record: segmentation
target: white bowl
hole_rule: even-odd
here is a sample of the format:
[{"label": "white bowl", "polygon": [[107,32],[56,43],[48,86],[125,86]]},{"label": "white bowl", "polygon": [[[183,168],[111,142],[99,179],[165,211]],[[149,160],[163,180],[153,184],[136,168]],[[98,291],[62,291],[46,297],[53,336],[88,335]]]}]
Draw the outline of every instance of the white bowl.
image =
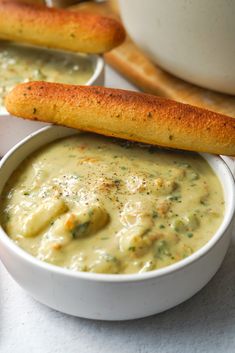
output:
[{"label": "white bowl", "polygon": [[[39,122],[35,122],[27,120],[19,119],[8,114],[8,113],[5,109],[1,109],[0,112],[0,157],[2,156],[13,146],[31,133],[39,129],[50,124]],[[92,60],[94,71],[91,77],[85,85],[94,85],[103,86],[104,82],[104,60],[102,56],[95,55],[91,55],[88,57]]]},{"label": "white bowl", "polygon": [[131,36],[146,52],[154,62],[171,73],[185,80],[206,88],[219,91],[224,93],[235,94],[235,67],[234,63],[235,57],[235,1],[227,0],[196,0],[192,1],[180,0],[119,0],[122,18],[126,28]]},{"label": "white bowl", "polygon": [[[209,281],[219,268],[229,246],[233,216],[235,207],[235,189],[233,177],[229,169],[220,157],[202,154],[212,167],[222,183],[225,200],[225,214],[222,224],[209,242],[196,252],[184,260],[164,268],[146,273],[125,275],[115,275],[75,272],[42,262],[29,254],[16,245],[0,227],[0,256],[3,263],[14,279],[37,300],[57,310],[76,316],[94,319],[111,320],[124,320],[145,317],[168,309],[188,299],[198,291]],[[74,134],[75,130],[52,126],[44,128],[28,137],[12,149],[2,160],[0,166],[0,194],[9,177],[18,165],[33,151],[58,138]]]}]

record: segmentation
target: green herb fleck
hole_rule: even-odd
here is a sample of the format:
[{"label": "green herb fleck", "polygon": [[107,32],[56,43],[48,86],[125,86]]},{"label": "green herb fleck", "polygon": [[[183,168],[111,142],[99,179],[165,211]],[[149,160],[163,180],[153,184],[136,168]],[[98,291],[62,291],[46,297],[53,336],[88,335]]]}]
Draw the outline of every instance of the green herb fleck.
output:
[{"label": "green herb fleck", "polygon": [[81,237],[85,235],[90,224],[90,222],[88,221],[80,224],[76,224],[74,228],[73,228],[71,233],[72,233],[73,238],[76,239]]},{"label": "green herb fleck", "polygon": [[152,213],[152,218],[154,219],[158,217],[158,213],[154,210]]},{"label": "green herb fleck", "polygon": [[178,201],[181,196],[170,196],[168,199],[171,201]]},{"label": "green herb fleck", "polygon": [[157,245],[155,256],[156,257],[161,259],[163,255],[164,256],[171,256],[171,254],[168,248],[168,245],[166,241],[164,240],[162,240],[158,242]]},{"label": "green herb fleck", "polygon": [[183,233],[187,231],[187,227],[184,221],[183,220],[178,218],[179,219],[176,219],[173,223],[173,227],[176,232],[181,232],[179,233],[183,232]]},{"label": "green herb fleck", "polygon": [[119,263],[119,262],[118,258],[110,254],[106,254],[108,253],[104,254],[103,258],[104,258],[106,262],[110,262]]}]

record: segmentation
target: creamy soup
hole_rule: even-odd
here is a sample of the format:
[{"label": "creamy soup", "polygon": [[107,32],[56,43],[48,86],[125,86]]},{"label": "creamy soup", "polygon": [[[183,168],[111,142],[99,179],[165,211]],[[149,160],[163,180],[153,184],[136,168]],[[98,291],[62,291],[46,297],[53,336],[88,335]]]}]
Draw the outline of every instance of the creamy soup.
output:
[{"label": "creamy soup", "polygon": [[65,83],[72,84],[85,84],[91,77],[94,71],[92,60],[88,58],[88,56],[80,54],[80,55],[45,49],[41,49],[34,47],[17,45],[6,41],[0,41],[0,75],[1,79],[0,86],[0,109],[3,109],[3,101],[5,96],[16,84],[31,81],[44,81]]},{"label": "creamy soup", "polygon": [[119,274],[140,273],[164,267],[187,257],[205,244],[213,235],[222,221],[224,210],[224,198],[219,180],[206,161],[197,154],[161,150],[154,147],[100,137],[90,134],[79,134],[52,143],[33,154],[23,162],[10,178],[2,194],[1,207],[1,224],[9,236],[22,248],[40,260],[76,271]]}]

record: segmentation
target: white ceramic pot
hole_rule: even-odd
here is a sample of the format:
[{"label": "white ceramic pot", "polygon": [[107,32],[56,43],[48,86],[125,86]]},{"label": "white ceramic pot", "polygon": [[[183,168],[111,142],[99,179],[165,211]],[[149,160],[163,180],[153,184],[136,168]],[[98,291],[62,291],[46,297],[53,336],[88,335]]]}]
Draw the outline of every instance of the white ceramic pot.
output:
[{"label": "white ceramic pot", "polygon": [[127,30],[131,36],[146,52],[153,60],[157,64],[171,73],[185,80],[201,86],[222,92],[231,94],[235,94],[235,1],[231,0],[125,0],[119,0],[122,18]]},{"label": "white ceramic pot", "polygon": [[[209,242],[203,247],[187,258],[177,263],[162,269],[140,274],[122,275],[115,275],[75,272],[39,261],[17,246],[0,227],[0,256],[3,263],[14,279],[37,300],[57,310],[73,315],[92,319],[113,320],[123,320],[143,317],[164,311],[188,299],[203,287],[217,271],[224,257],[230,242],[232,222],[235,206],[235,190],[234,181],[229,169],[220,157],[203,154],[202,156],[208,161],[218,176],[222,184],[225,198],[225,214],[222,224]],[[74,134],[75,130],[52,126],[44,128],[28,137],[11,150],[4,158],[0,165],[0,194],[9,177],[17,166],[33,151],[58,138]]]},{"label": "white ceramic pot", "polygon": [[[2,156],[12,147],[18,142],[31,133],[38,130],[43,127],[49,125],[45,123],[39,122],[35,122],[27,120],[16,118],[8,114],[8,113],[5,109],[1,109],[0,112],[0,157]],[[104,86],[104,62],[103,57],[96,55],[90,55],[90,59],[92,60],[94,70],[93,74],[89,80],[85,85],[93,85]]]}]

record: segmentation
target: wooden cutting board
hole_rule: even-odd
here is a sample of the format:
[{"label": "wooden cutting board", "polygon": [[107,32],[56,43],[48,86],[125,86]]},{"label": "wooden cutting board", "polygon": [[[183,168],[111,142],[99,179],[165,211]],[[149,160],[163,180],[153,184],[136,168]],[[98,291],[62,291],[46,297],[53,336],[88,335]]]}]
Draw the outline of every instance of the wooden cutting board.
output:
[{"label": "wooden cutting board", "polygon": [[[232,96],[218,93],[198,87],[175,77],[153,64],[129,37],[128,35],[126,41],[120,46],[105,55],[105,58],[108,63],[139,88],[145,92],[163,96],[179,101],[201,107],[228,115],[235,118],[235,96]],[[103,14],[120,19],[117,1],[115,0],[110,0],[102,3],[88,2],[84,2],[71,8],[73,10],[79,9],[85,11],[91,11]]]}]

